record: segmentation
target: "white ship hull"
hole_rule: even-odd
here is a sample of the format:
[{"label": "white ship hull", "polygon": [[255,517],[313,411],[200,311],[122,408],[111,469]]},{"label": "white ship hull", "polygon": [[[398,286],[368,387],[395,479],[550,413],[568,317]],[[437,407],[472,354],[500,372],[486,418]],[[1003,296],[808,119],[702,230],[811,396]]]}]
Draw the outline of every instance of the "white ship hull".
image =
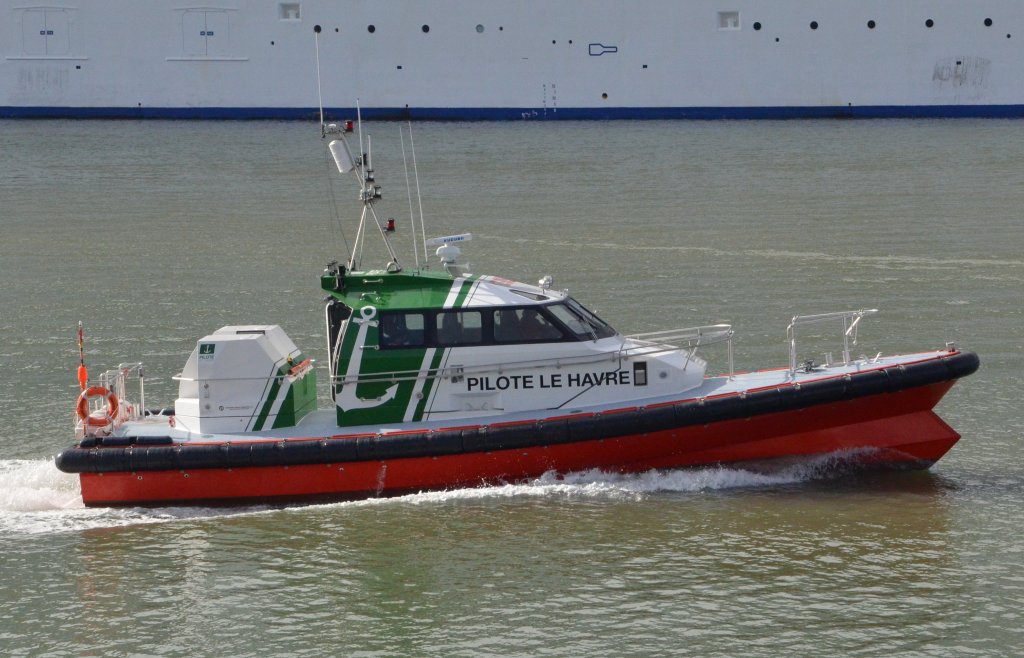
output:
[{"label": "white ship hull", "polygon": [[324,103],[330,115],[348,115],[358,98],[365,116],[373,118],[476,119],[683,118],[773,118],[835,116],[1024,116],[1024,11],[1016,0],[767,0],[581,0],[493,2],[485,0],[215,0],[208,2],[155,3],[118,0],[96,3],[68,0],[57,6],[0,0],[0,117],[302,118],[315,116],[318,101],[313,27],[318,24]]}]

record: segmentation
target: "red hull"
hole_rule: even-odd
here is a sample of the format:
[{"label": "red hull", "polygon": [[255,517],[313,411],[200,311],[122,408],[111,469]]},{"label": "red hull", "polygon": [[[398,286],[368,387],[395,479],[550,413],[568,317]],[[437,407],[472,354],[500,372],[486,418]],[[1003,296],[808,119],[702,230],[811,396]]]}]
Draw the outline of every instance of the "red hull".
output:
[{"label": "red hull", "polygon": [[943,456],[961,437],[931,410],[955,382],[948,381],[895,392],[869,396],[798,410],[764,414],[749,418],[606,439],[499,451],[328,464],[126,472],[81,473],[82,496],[86,506],[208,501],[276,500],[311,498],[348,499],[520,481],[551,471],[564,473],[598,468],[610,472],[629,472],[825,454],[845,450],[864,450],[858,460],[869,463],[927,467]]}]

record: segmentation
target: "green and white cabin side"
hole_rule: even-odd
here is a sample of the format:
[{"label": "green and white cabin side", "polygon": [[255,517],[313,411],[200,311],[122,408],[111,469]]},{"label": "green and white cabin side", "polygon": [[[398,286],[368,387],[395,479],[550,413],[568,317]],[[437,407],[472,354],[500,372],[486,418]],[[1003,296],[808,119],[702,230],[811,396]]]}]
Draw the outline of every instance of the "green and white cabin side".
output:
[{"label": "green and white cabin side", "polygon": [[466,419],[534,410],[570,410],[668,394],[700,386],[706,363],[693,355],[624,337],[565,293],[496,277],[433,271],[394,272],[383,270],[348,272],[334,264],[323,274],[321,285],[330,295],[326,310],[333,397],[339,426]]}]

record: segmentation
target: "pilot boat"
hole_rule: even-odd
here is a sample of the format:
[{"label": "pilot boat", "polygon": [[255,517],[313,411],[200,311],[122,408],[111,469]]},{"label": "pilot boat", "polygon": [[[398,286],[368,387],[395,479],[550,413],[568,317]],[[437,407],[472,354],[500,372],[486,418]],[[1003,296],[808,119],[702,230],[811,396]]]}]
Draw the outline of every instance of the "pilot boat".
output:
[{"label": "pilot boat", "polygon": [[[936,350],[890,356],[854,356],[859,326],[874,308],[793,317],[787,329],[788,364],[739,374],[732,363],[733,328],[722,324],[631,335],[619,332],[545,277],[535,285],[470,272],[460,253],[471,233],[424,239],[416,244],[416,266],[403,267],[391,245],[392,220],[381,222],[373,206],[381,197],[360,132],[359,152],[353,157],[348,124],[323,130],[339,136],[328,145],[340,172],[356,176],[362,207],[354,249],[345,262],[330,262],[319,279],[325,298],[327,368],[316,365],[276,324],[225,326],[199,339],[178,378],[179,391],[172,408],[146,409],[142,364],[120,364],[89,385],[82,361],[74,444],[55,457],[59,470],[80,474],[82,497],[87,506],[235,503],[350,499],[523,481],[540,476],[592,470],[623,474],[719,464],[762,465],[832,454],[855,466],[926,468],[942,457],[961,437],[932,410],[957,379],[977,370],[979,357],[950,343]],[[820,365],[804,357],[797,342],[823,330],[835,333],[836,356],[827,352]],[[381,269],[363,268],[360,246],[370,232],[379,233],[390,259]],[[317,375],[325,370],[332,405],[318,410]],[[705,356],[712,352],[725,361],[720,374],[710,376]],[[431,246],[440,262],[427,262]]]}]

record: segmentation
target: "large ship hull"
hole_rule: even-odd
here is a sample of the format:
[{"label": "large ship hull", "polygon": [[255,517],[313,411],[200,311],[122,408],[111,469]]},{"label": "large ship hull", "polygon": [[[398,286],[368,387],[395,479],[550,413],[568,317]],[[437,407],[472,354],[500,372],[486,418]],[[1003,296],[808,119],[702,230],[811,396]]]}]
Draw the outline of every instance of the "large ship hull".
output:
[{"label": "large ship hull", "polygon": [[57,460],[61,470],[80,472],[83,501],[89,506],[219,502],[351,499],[528,480],[548,472],[564,473],[596,469],[617,473],[831,455],[858,466],[926,468],[943,456],[961,437],[931,410],[958,378],[975,372],[979,360],[975,354],[959,352],[885,368],[719,396],[543,419],[384,434],[342,435],[318,439],[152,446],[68,448]]},{"label": "large ship hull", "polygon": [[939,0],[813,2],[809,0],[742,1],[737,2],[657,0],[629,3],[607,0],[484,2],[464,0],[298,1],[237,0],[231,3],[169,5],[118,0],[101,4],[69,2],[58,7],[0,0],[0,117],[313,118],[318,104],[314,26],[318,26],[323,101],[329,116],[351,115],[356,98],[369,118],[464,120],[489,119],[731,118],[1024,116],[1024,16],[1014,0],[984,0],[973,3]]}]

